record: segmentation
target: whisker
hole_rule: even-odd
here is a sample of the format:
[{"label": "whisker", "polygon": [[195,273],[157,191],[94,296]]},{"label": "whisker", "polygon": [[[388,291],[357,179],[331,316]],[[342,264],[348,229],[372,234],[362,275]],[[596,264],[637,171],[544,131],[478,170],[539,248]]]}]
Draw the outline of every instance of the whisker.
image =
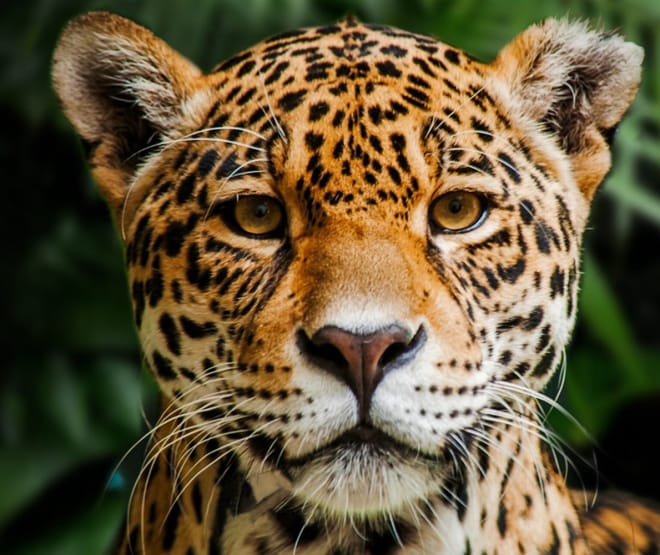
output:
[{"label": "whisker", "polygon": [[263,113],[268,117],[268,121],[285,144],[287,144],[287,138],[285,133],[273,109],[263,76],[260,71],[258,74],[263,93],[265,99],[267,104],[268,112],[262,107]]},{"label": "whisker", "polygon": [[475,97],[482,93],[486,86],[482,86],[473,93],[473,94],[466,98],[455,108],[444,117],[436,117],[437,121],[436,125],[430,126],[425,135],[424,140],[438,129],[440,124],[449,125],[449,120],[458,112],[465,107],[467,103],[472,101]]}]

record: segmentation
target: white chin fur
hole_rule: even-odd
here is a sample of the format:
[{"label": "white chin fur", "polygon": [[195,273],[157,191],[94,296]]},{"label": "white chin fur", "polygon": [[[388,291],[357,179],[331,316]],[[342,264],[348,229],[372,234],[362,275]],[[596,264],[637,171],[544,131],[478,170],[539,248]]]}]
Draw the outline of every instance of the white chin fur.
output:
[{"label": "white chin fur", "polygon": [[407,460],[395,453],[369,444],[336,447],[335,448],[292,470],[293,484],[292,494],[302,503],[304,509],[330,517],[366,520],[376,519],[384,514],[397,514],[406,511],[416,500],[427,496],[434,491],[438,491],[443,480],[441,469],[421,459]]}]

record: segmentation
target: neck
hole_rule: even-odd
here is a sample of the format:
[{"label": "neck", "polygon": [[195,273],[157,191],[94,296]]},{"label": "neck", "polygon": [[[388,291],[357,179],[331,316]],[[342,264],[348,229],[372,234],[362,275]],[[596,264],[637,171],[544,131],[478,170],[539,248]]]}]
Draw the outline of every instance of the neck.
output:
[{"label": "neck", "polygon": [[[217,458],[226,449],[214,442],[199,443],[199,437],[178,443],[176,448],[162,449],[144,470],[133,498],[129,522],[136,526],[129,531],[134,548],[144,545],[140,553],[184,553],[192,544],[199,553],[257,554],[261,553],[306,555],[332,553],[348,553],[357,555],[394,554],[513,553],[523,552],[580,553],[585,552],[578,517],[563,479],[536,434],[503,424],[499,430],[493,430],[488,440],[472,442],[465,453],[470,469],[455,474],[435,496],[412,503],[403,511],[363,519],[354,517],[337,518],[319,517],[288,497],[288,482],[282,474],[253,465],[247,470],[241,467],[234,455]],[[153,446],[163,445],[173,428],[162,427],[155,435]]]}]

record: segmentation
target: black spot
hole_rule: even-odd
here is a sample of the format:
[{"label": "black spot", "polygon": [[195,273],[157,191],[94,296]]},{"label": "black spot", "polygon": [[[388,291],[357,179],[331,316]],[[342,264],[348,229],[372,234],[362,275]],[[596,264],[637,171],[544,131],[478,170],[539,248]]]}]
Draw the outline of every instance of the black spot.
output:
[{"label": "black spot", "polygon": [[383,531],[370,531],[364,548],[366,553],[371,553],[381,555],[390,555],[399,551],[400,547],[409,543],[410,537],[414,532],[413,528],[408,524],[396,518],[392,518],[389,523],[389,526],[385,527]]},{"label": "black spot", "polygon": [[558,555],[561,551],[561,542],[554,524],[552,524],[552,542],[548,548],[544,553],[544,555]]},{"label": "black spot", "polygon": [[[238,506],[245,481],[245,477],[240,473],[235,457],[225,457],[226,463],[218,465],[218,476],[216,481],[220,486],[220,494],[217,501],[215,519],[209,543],[210,548],[209,555],[223,555],[220,550],[221,542],[221,537],[225,527],[231,509]],[[208,456],[212,459],[218,458],[219,446],[215,439],[206,442]]]},{"label": "black spot", "polygon": [[305,81],[310,82],[317,80],[323,80],[329,78],[328,69],[332,67],[333,64],[329,62],[320,62],[309,65],[305,77]]},{"label": "black spot", "polygon": [[170,381],[176,379],[177,375],[172,367],[171,361],[165,357],[164,357],[157,351],[153,351],[152,356],[152,360],[154,368],[158,376],[163,379]]},{"label": "black spot", "polygon": [[176,199],[178,204],[183,204],[191,198],[194,187],[196,177],[195,173],[191,172],[190,174],[185,177],[179,186],[177,190],[177,194]]},{"label": "black spot", "polygon": [[[152,230],[150,227],[143,236],[140,251],[140,266],[146,266],[148,262],[152,249],[151,241],[152,237]],[[137,252],[133,250],[133,261]],[[133,245],[136,249],[137,244]]]},{"label": "black spot", "polygon": [[484,270],[483,271],[487,279],[489,286],[493,289],[497,289],[499,286],[499,282],[492,271],[488,268],[484,268]]},{"label": "black spot", "polygon": [[487,439],[480,439],[480,447],[477,451],[478,455],[478,467],[480,470],[480,480],[485,479],[489,469],[490,463],[490,454]]},{"label": "black spot", "polygon": [[151,276],[147,281],[145,285],[145,291],[149,297],[149,305],[154,308],[162,298],[164,290],[164,282],[161,267],[161,260],[159,255],[156,255],[152,262],[152,271]]},{"label": "black spot", "polygon": [[395,45],[391,45],[385,46],[379,50],[384,54],[393,56],[397,58],[401,58],[407,55],[407,50],[406,50]]},{"label": "black spot", "polygon": [[550,341],[550,337],[551,325],[547,324],[542,328],[540,337],[535,349],[535,352],[538,353],[542,352],[546,348]]},{"label": "black spot", "polygon": [[310,131],[306,133],[305,138],[305,142],[308,148],[312,150],[318,150],[324,144],[324,139],[323,135],[316,133]]},{"label": "black spot", "polygon": [[456,65],[460,65],[460,60],[459,53],[456,51],[452,49],[446,49],[444,53],[444,57],[451,63]]},{"label": "black spot", "polygon": [[383,150],[380,140],[377,136],[373,135],[370,135],[369,140],[370,144],[375,151],[380,154],[384,151]]},{"label": "black spot", "polygon": [[236,100],[236,104],[240,106],[242,106],[249,102],[257,91],[256,87],[253,87],[249,89],[242,95]]},{"label": "black spot", "polygon": [[[283,42],[287,39],[295,38],[305,34],[306,31],[301,29],[296,29],[282,32],[277,34],[270,37],[264,41],[267,44]],[[276,44],[275,47],[279,47],[282,45]],[[297,41],[292,41],[290,42],[294,43]],[[321,32],[321,29],[316,31]]]},{"label": "black spot", "polygon": [[519,212],[522,219],[525,224],[529,224],[533,219],[535,214],[535,210],[534,206],[532,202],[524,199],[519,202]]},{"label": "black spot", "polygon": [[172,317],[166,312],[161,315],[159,319],[159,327],[160,331],[165,338],[168,349],[173,354],[177,356],[181,354],[180,333]]},{"label": "black spot", "polygon": [[298,545],[304,545],[313,541],[319,537],[321,530],[317,524],[308,522],[300,511],[292,507],[286,507],[278,511],[273,511],[273,515],[282,530],[289,539],[292,544],[296,541]]},{"label": "black spot", "polygon": [[212,149],[209,149],[202,155],[198,163],[197,168],[197,175],[201,178],[206,177],[210,173],[214,166],[216,161],[217,161],[218,155],[216,151]]},{"label": "black spot", "polygon": [[190,319],[185,316],[181,316],[179,319],[182,329],[187,336],[193,339],[197,339],[217,334],[217,327],[211,322],[207,322],[200,324]]},{"label": "black spot", "polygon": [[239,84],[232,88],[227,94],[225,98],[225,103],[227,104],[233,100],[241,91],[243,87]]},{"label": "black spot", "polygon": [[342,139],[339,139],[335,145],[333,149],[333,157],[334,159],[338,159],[342,156],[344,148],[344,144]]},{"label": "black spot", "polygon": [[400,172],[394,167],[392,166],[388,166],[387,170],[393,182],[397,185],[401,185],[402,181]]},{"label": "black spot", "polygon": [[169,223],[164,235],[165,243],[165,251],[168,256],[172,257],[177,256],[180,252],[186,237],[197,223],[198,217],[197,215],[192,214],[185,224],[178,221],[173,221]]},{"label": "black spot", "polygon": [[550,253],[550,243],[549,241],[551,232],[547,226],[539,222],[537,222],[535,226],[535,236],[537,245],[539,249],[542,253],[546,254]]},{"label": "black spot", "polygon": [[401,134],[397,133],[393,133],[390,137],[391,144],[395,151],[399,153],[402,153],[404,149],[406,144],[405,137]]},{"label": "black spot", "polygon": [[419,108],[424,109],[427,107],[429,99],[428,95],[419,89],[412,87],[405,87],[406,94],[402,95],[402,98],[407,102]]},{"label": "black spot", "polygon": [[554,346],[551,346],[534,369],[532,373],[532,377],[539,377],[544,375],[551,369],[554,362],[555,356],[555,350]]},{"label": "black spot", "polygon": [[455,501],[456,501],[457,515],[461,522],[464,520],[467,510],[469,503],[469,496],[467,486],[467,481],[461,479],[458,486],[455,491],[456,496]]},{"label": "black spot", "polygon": [[405,106],[400,103],[396,101],[392,100],[391,102],[390,100],[390,107],[394,113],[398,113],[399,114],[404,115],[408,114],[409,110]]},{"label": "black spot", "polygon": [[387,61],[377,62],[376,67],[378,71],[382,76],[391,77],[397,78],[401,76],[401,72],[392,61],[386,60]]},{"label": "black spot", "polygon": [[248,60],[240,67],[237,73],[237,77],[239,78],[244,76],[253,70],[256,64],[257,63],[253,60]]},{"label": "black spot", "polygon": [[498,512],[497,521],[497,526],[500,534],[503,539],[505,535],[507,528],[507,509],[505,505],[503,500],[500,500],[499,508]]},{"label": "black spot", "polygon": [[239,64],[247,59],[251,56],[251,52],[244,52],[246,53],[239,54],[229,59],[222,63],[213,70],[214,72],[225,71]]},{"label": "black spot", "polygon": [[511,330],[521,325],[523,319],[519,316],[515,316],[501,322],[497,326],[497,333],[500,334]]},{"label": "black spot", "polygon": [[311,122],[318,121],[328,113],[329,109],[329,105],[325,102],[319,102],[314,104],[310,107],[308,120]]},{"label": "black spot", "polygon": [[194,481],[192,487],[191,496],[196,519],[198,523],[202,524],[202,497],[200,485],[199,481]]},{"label": "black spot", "polygon": [[497,269],[499,277],[503,280],[508,282],[512,284],[516,282],[525,269],[525,257],[520,257],[513,265],[509,266],[503,266],[500,264],[498,264]]},{"label": "black spot", "polygon": [[460,93],[459,89],[456,86],[453,82],[446,78],[443,78],[443,83],[452,91],[456,93]]},{"label": "black spot", "polygon": [[367,112],[369,117],[371,121],[374,125],[378,125],[381,121],[382,117],[382,112],[380,106],[373,105],[368,108]]},{"label": "black spot", "polygon": [[494,136],[492,130],[482,121],[472,116],[471,123],[472,127],[477,133],[480,139],[485,142],[491,142]]},{"label": "black spot", "polygon": [[229,274],[223,282],[218,291],[218,295],[223,295],[227,293],[229,289],[240,276],[244,273],[242,268],[238,267],[230,274]]},{"label": "black spot", "polygon": [[508,365],[512,358],[512,353],[510,350],[506,350],[500,355],[498,363],[504,366]]},{"label": "black spot", "polygon": [[[529,363],[525,362],[520,362],[522,363],[517,364],[513,371],[510,372],[504,377],[508,380],[518,379],[526,375],[530,367]],[[508,480],[508,473],[505,478]]]},{"label": "black spot", "polygon": [[338,110],[334,115],[332,123],[333,127],[337,127],[340,126],[343,121],[345,116],[345,112],[342,110]]},{"label": "black spot", "polygon": [[481,155],[479,159],[474,159],[470,161],[471,170],[475,170],[480,173],[484,173],[490,175],[494,175],[494,170],[492,165],[489,159],[485,155]]},{"label": "black spot", "polygon": [[501,166],[505,169],[507,173],[514,183],[520,183],[521,180],[520,175],[516,166],[512,159],[505,152],[500,152],[497,159]]},{"label": "black spot", "polygon": [[188,280],[192,285],[196,285],[198,281],[200,276],[199,257],[200,257],[199,248],[196,243],[192,243],[189,247],[187,253],[187,261],[186,276]]},{"label": "black spot", "polygon": [[264,81],[264,85],[269,85],[279,80],[283,73],[289,66],[291,62],[285,61],[281,61],[283,62],[278,63],[271,73],[268,75]]},{"label": "black spot", "polygon": [[540,306],[536,306],[530,314],[523,324],[523,329],[529,331],[535,329],[542,322],[544,314],[543,308]]},{"label": "black spot", "polygon": [[226,178],[232,175],[239,167],[237,160],[237,156],[235,152],[231,152],[222,162],[218,168],[215,175],[217,179],[221,179]]},{"label": "black spot", "polygon": [[558,294],[563,296],[565,284],[565,272],[560,269],[559,266],[556,266],[551,276],[550,281],[550,293],[551,299],[554,299]]},{"label": "black spot", "polygon": [[287,112],[291,111],[300,105],[306,95],[307,92],[304,88],[298,91],[285,94],[282,98],[280,98],[277,104],[280,109]]}]

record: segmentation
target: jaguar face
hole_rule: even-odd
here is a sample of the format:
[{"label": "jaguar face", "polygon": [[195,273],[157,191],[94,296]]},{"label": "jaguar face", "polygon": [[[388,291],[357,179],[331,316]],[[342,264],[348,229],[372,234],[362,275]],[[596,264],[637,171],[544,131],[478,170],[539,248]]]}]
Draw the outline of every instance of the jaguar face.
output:
[{"label": "jaguar face", "polygon": [[[137,325],[144,351],[169,405],[164,417],[178,420],[178,436],[207,446],[210,460],[236,456],[248,476],[277,472],[301,506],[335,515],[364,516],[396,512],[450,485],[457,475],[482,468],[475,456],[501,441],[508,426],[522,425],[559,361],[573,326],[580,242],[592,193],[609,167],[609,152],[602,133],[615,124],[634,92],[639,75],[631,71],[620,102],[594,116],[605,91],[598,88],[618,67],[615,62],[584,74],[577,54],[558,65],[552,55],[554,42],[570,43],[570,32],[558,21],[535,27],[506,47],[492,64],[483,64],[434,39],[348,20],[335,26],[297,31],[261,43],[204,74],[128,21],[96,39],[137,61],[117,77],[93,82],[115,92],[103,106],[109,116],[90,131],[97,178],[115,211],[126,242],[128,269]],[[136,114],[125,114],[121,99],[132,98]],[[600,61],[612,57],[604,41]],[[95,72],[113,64],[96,61]],[[640,58],[632,44],[627,55]]]},{"label": "jaguar face", "polygon": [[[579,236],[586,204],[554,147],[535,140],[533,132],[501,115],[512,111],[484,93],[489,70],[446,47],[437,44],[435,78],[422,79],[414,59],[424,53],[415,37],[405,39],[406,56],[394,60],[375,47],[363,70],[331,52],[352,42],[354,33],[379,36],[378,32],[358,26],[326,35],[317,48],[329,75],[318,85],[297,67],[256,70],[246,82],[239,80],[244,64],[215,73],[228,84],[217,89],[218,102],[198,129],[171,143],[149,161],[135,183],[135,191],[146,191],[128,229],[128,259],[141,337],[148,358],[174,402],[197,417],[204,432],[242,444],[244,464],[278,468],[291,479],[293,491],[303,502],[320,503],[329,511],[365,513],[378,507],[400,508],[412,495],[423,496],[452,474],[452,458],[489,430],[490,418],[506,418],[504,406],[521,412],[509,384],[540,389],[551,374],[572,326]],[[289,81],[290,93],[280,93],[276,84]],[[403,94],[397,84],[403,81],[411,84]]]}]

